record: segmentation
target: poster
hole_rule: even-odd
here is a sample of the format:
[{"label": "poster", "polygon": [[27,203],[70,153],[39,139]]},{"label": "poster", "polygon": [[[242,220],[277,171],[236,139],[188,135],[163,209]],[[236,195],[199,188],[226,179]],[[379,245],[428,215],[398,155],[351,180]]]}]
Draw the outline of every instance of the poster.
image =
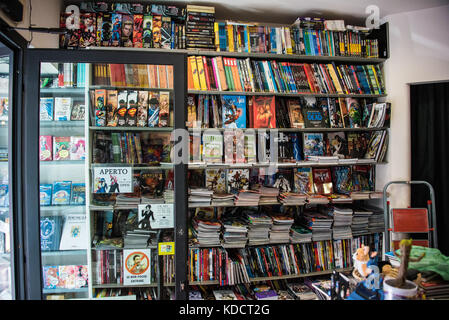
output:
[{"label": "poster", "polygon": [[151,278],[151,249],[142,249],[134,250],[124,250],[123,258],[124,274],[124,285],[131,285],[150,284]]},{"label": "poster", "polygon": [[140,221],[145,218],[147,223],[148,221],[151,229],[155,229],[174,228],[174,204],[142,204],[138,206],[138,221]]},{"label": "poster", "polygon": [[132,167],[96,167],[94,170],[93,185],[94,193],[129,193],[133,192],[132,175]]}]

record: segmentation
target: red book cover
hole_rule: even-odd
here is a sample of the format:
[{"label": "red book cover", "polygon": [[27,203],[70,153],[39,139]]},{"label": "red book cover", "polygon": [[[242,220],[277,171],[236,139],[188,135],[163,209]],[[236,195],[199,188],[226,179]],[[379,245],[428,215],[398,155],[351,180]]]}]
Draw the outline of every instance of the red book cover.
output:
[{"label": "red book cover", "polygon": [[332,194],[333,192],[332,181],[331,172],[330,168],[313,168],[312,173],[313,171],[313,174],[314,192],[318,194]]},{"label": "red book cover", "polygon": [[207,90],[211,90],[210,78],[210,74],[211,70],[209,68],[207,63],[206,56],[202,56],[204,72],[206,80]]},{"label": "red book cover", "polygon": [[250,120],[252,116],[254,128],[276,128],[276,124],[275,101],[275,96],[252,96],[252,110]]},{"label": "red book cover", "polygon": [[143,15],[141,14],[136,14],[133,16],[134,20],[133,33],[132,39],[133,47],[138,48],[142,48],[143,46],[143,39],[142,41],[143,33]]}]

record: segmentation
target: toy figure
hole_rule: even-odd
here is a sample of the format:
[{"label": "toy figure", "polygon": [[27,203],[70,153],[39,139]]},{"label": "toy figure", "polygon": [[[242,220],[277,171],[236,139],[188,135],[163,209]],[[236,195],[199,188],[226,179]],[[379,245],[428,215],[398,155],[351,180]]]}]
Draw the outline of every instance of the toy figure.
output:
[{"label": "toy figure", "polygon": [[373,268],[369,268],[369,266],[376,266],[377,264],[377,252],[371,252],[371,254],[369,254],[369,246],[362,245],[362,247],[358,248],[354,254],[353,253],[354,265],[355,269],[354,272],[357,271],[363,279],[364,278],[365,278],[373,272]]},{"label": "toy figure", "polygon": [[400,254],[398,254],[394,251],[394,255],[398,257],[401,261],[399,269],[397,278],[390,284],[395,287],[400,288],[404,286],[406,282],[406,277],[408,266],[409,261],[414,262],[419,262],[424,258],[425,254],[424,252],[420,257],[416,258],[410,258],[410,254],[412,246],[412,239],[404,239],[400,241]]}]

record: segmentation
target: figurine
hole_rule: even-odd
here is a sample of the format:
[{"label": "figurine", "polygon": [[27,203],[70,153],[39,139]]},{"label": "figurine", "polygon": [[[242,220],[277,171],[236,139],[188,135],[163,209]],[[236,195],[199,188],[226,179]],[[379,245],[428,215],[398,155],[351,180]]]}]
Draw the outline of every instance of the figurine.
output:
[{"label": "figurine", "polygon": [[394,255],[398,257],[401,261],[397,277],[389,284],[392,286],[398,288],[402,288],[406,283],[406,276],[408,268],[409,261],[414,262],[419,262],[424,258],[425,254],[424,252],[420,257],[416,258],[410,258],[410,254],[412,246],[412,239],[404,239],[400,241],[400,254],[398,254],[394,251]]},{"label": "figurine", "polygon": [[356,250],[357,251],[353,254],[354,264],[355,270],[357,270],[361,277],[365,278],[373,272],[373,268],[368,268],[371,266],[377,266],[377,252],[373,251],[374,252],[369,253],[369,246],[366,246],[362,244],[362,246]]}]

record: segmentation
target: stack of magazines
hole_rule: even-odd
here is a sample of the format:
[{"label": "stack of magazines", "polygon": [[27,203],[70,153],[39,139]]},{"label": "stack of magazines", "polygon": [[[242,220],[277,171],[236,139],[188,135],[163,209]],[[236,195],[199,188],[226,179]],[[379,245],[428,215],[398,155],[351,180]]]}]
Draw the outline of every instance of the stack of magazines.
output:
[{"label": "stack of magazines", "polygon": [[339,162],[339,157],[337,156],[316,156],[308,155],[307,157],[307,161],[311,161],[319,163],[332,164],[338,164]]},{"label": "stack of magazines", "polygon": [[338,206],[331,206],[328,214],[333,217],[333,239],[337,240],[342,239],[348,239],[352,238],[351,226],[352,222],[353,214],[353,210],[350,208]]},{"label": "stack of magazines", "polygon": [[327,196],[318,194],[310,194],[312,195],[308,195],[307,199],[308,203],[313,204],[325,204],[329,203],[329,199]]},{"label": "stack of magazines", "polygon": [[245,247],[247,240],[247,226],[248,222],[247,218],[245,214],[241,214],[240,208],[233,208],[224,212],[221,217],[221,221],[223,228],[223,247],[234,248],[241,248]]},{"label": "stack of magazines", "polygon": [[200,245],[205,246],[209,245],[210,246],[215,246],[220,245],[220,239],[221,223],[215,219],[211,219],[207,220],[197,216],[192,219],[193,233],[194,236],[197,240]]},{"label": "stack of magazines", "polygon": [[299,225],[293,225],[290,230],[290,239],[292,243],[307,243],[312,241],[312,233],[309,229]]},{"label": "stack of magazines", "polygon": [[273,215],[271,216],[272,218],[273,224],[270,231],[270,243],[287,243],[289,242],[290,234],[290,229],[294,221],[295,220],[291,217],[284,215]]},{"label": "stack of magazines", "polygon": [[159,197],[159,198],[152,197],[148,196],[142,196],[141,199],[141,204],[164,204],[165,202],[164,198]]},{"label": "stack of magazines", "polygon": [[307,195],[299,193],[285,192],[286,193],[281,193],[279,196],[279,202],[280,202],[285,205],[289,205],[293,206],[294,205],[298,205],[300,206],[305,204],[307,199]]},{"label": "stack of magazines", "polygon": [[124,207],[136,207],[140,204],[141,200],[141,199],[139,196],[123,194],[119,194],[116,196],[116,200],[115,205],[117,208]]},{"label": "stack of magazines", "polygon": [[261,186],[259,189],[260,195],[259,205],[270,204],[274,204],[278,203],[277,198],[279,194],[279,188]]},{"label": "stack of magazines", "polygon": [[206,188],[192,188],[190,189],[189,190],[189,197],[188,201],[190,206],[210,206],[211,204],[211,200],[213,193],[213,191]]},{"label": "stack of magazines", "polygon": [[306,285],[302,283],[288,283],[287,285],[287,289],[296,299],[297,300],[318,300],[317,295]]},{"label": "stack of magazines", "polygon": [[269,232],[271,228],[272,224],[272,219],[268,216],[264,214],[260,213],[249,213],[248,216],[249,223],[248,226],[248,245],[260,245],[269,243]]},{"label": "stack of magazines", "polygon": [[258,191],[248,190],[240,190],[235,201],[235,205],[238,206],[259,206],[260,194]]},{"label": "stack of magazines", "polygon": [[166,189],[164,192],[163,196],[165,203],[174,203],[174,190],[172,189]]},{"label": "stack of magazines", "polygon": [[331,291],[332,281],[330,280],[322,280],[318,279],[314,280],[310,278],[305,278],[304,282],[308,287],[312,289],[317,296],[319,300],[331,300]]},{"label": "stack of magazines", "polygon": [[354,200],[365,200],[370,199],[370,195],[371,191],[355,191],[351,192],[351,198]]},{"label": "stack of magazines", "polygon": [[364,208],[355,208],[354,211],[353,219],[351,227],[353,236],[357,236],[363,234],[365,234],[369,232],[369,217],[374,213]]},{"label": "stack of magazines", "polygon": [[312,241],[332,240],[332,231],[331,227],[334,220],[326,214],[322,213],[314,212],[305,212],[303,216],[303,222],[306,227],[312,230]]},{"label": "stack of magazines", "polygon": [[124,237],[123,246],[125,248],[131,248],[135,249],[140,248],[145,248],[148,246],[147,245],[151,244],[151,237],[156,233],[155,231],[139,229],[133,229],[135,230],[126,231],[126,233]]},{"label": "stack of magazines", "polygon": [[366,208],[371,211],[372,211],[372,215],[370,215],[368,223],[368,229],[370,233],[383,232],[384,232],[385,228],[385,224],[384,213],[382,209],[380,208],[373,207],[369,207],[367,206]]},{"label": "stack of magazines", "polygon": [[234,194],[226,193],[214,193],[212,196],[212,205],[215,206],[233,206],[234,204],[235,195]]}]

